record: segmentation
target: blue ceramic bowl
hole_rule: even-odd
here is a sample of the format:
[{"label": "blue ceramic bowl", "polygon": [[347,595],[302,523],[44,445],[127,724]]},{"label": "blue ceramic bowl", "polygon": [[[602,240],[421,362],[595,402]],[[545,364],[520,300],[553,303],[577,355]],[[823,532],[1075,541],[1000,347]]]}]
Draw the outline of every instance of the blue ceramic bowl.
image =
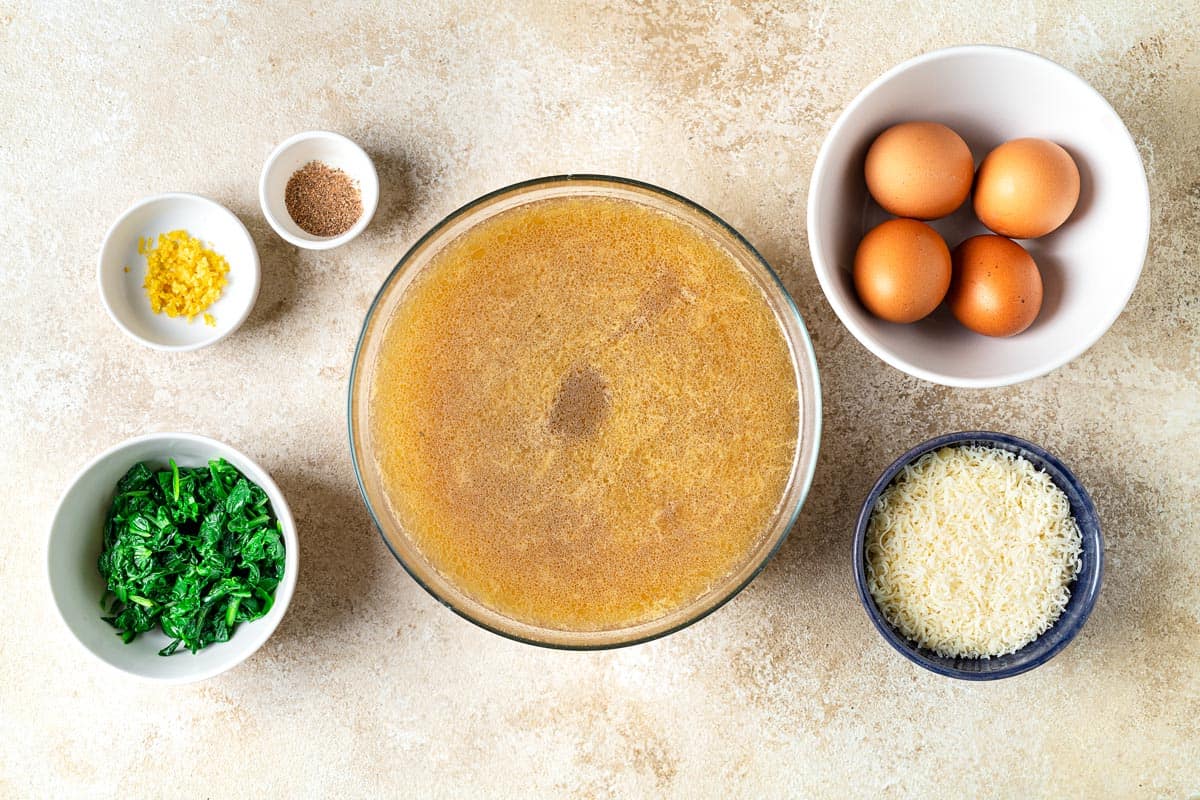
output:
[{"label": "blue ceramic bowl", "polygon": [[[1063,649],[1081,630],[1092,610],[1099,592],[1103,570],[1103,545],[1099,520],[1091,499],[1070,470],[1055,457],[1036,445],[1014,436],[994,432],[969,431],[949,434],[931,439],[908,451],[883,472],[864,502],[857,521],[854,542],[854,567],[857,589],[863,605],[876,628],[889,644],[911,661],[937,674],[965,680],[993,680],[1018,675],[1043,664]],[[976,445],[996,447],[1021,456],[1045,472],[1066,495],[1082,535],[1081,569],[1071,588],[1071,596],[1063,613],[1053,626],[1034,641],[1014,653],[989,659],[952,658],[940,656],[918,646],[893,628],[883,616],[867,588],[864,545],[869,518],[879,496],[904,466],[933,450],[953,445]]]}]

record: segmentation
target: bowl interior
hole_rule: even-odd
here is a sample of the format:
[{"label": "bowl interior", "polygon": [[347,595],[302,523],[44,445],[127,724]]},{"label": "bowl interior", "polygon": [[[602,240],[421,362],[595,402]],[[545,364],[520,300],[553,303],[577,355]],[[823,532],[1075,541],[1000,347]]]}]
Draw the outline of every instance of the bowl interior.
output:
[{"label": "bowl interior", "polygon": [[[367,316],[352,369],[349,402],[349,428],[354,461],[363,497],[387,544],[408,572],[437,599],[468,619],[488,629],[525,642],[561,648],[584,649],[621,646],[661,636],[693,622],[723,604],[759,572],[787,535],[807,492],[815,465],[820,433],[820,394],[815,360],[805,327],[789,296],[765,262],[735,231],[710,213],[684,199],[645,184],[601,176],[561,176],[531,181],[494,192],[451,214],[413,247],[385,282]],[[790,477],[770,528],[742,567],[695,601],[656,620],[616,630],[592,631],[563,631],[530,625],[500,614],[471,597],[437,572],[417,549],[390,508],[376,462],[370,426],[370,395],[383,331],[411,281],[441,249],[471,227],[492,216],[525,203],[564,196],[598,196],[619,198],[647,205],[696,226],[732,255],[761,289],[787,340],[799,390],[800,437]]]},{"label": "bowl interior", "polygon": [[[206,438],[182,434],[161,434],[133,439],[104,454],[83,470],[63,496],[51,526],[48,547],[48,574],[51,591],[59,612],[70,632],[94,655],[115,668],[143,678],[169,682],[185,682],[205,678],[227,670],[249,656],[270,636],[285,612],[294,589],[299,562],[294,523],[278,487],[260,467],[231,448]],[[228,642],[211,645],[194,654],[182,650],[167,658],[156,654],[171,641],[158,629],[140,635],[134,642],[125,645],[112,627],[102,620],[101,598],[106,587],[96,564],[102,547],[103,526],[117,481],[138,461],[148,461],[154,468],[166,467],[171,457],[181,466],[200,466],[217,457],[223,457],[266,491],[274,511],[283,524],[286,552],[285,577],[277,589],[274,606],[266,616],[253,622],[240,624]]]},{"label": "bowl interior", "polygon": [[[281,144],[269,159],[264,171],[261,188],[264,211],[273,227],[286,239],[297,245],[307,247],[325,247],[347,241],[363,230],[372,218],[378,203],[379,187],[377,172],[369,157],[358,145],[340,135],[322,132],[316,132],[309,134],[301,134]],[[363,209],[362,217],[346,232],[336,237],[320,237],[307,233],[294,222],[286,207],[285,192],[288,181],[295,172],[314,160],[345,172],[360,190]]]},{"label": "bowl interior", "polygon": [[[1103,572],[1103,546],[1099,520],[1091,499],[1075,477],[1059,460],[1038,446],[1013,436],[989,432],[964,432],[937,437],[909,451],[885,470],[864,503],[856,527],[854,553],[856,582],[860,598],[877,629],[891,645],[910,660],[938,674],[969,680],[988,680],[1014,676],[1039,666],[1062,650],[1082,628],[1096,601]],[[1065,494],[1082,535],[1081,568],[1071,588],[1070,598],[1063,613],[1051,628],[1035,640],[1014,653],[988,659],[955,658],[945,657],[919,647],[907,639],[886,621],[866,586],[864,545],[869,518],[878,498],[903,467],[929,452],[944,446],[976,445],[1000,448],[1022,457],[1047,474]]]},{"label": "bowl interior", "polygon": [[[847,108],[828,136],[814,172],[809,201],[809,234],[814,266],[824,291],[839,318],[866,347],[889,364],[924,379],[957,386],[1000,386],[1040,375],[1074,358],[1098,339],[1118,316],[1135,286],[1145,256],[1149,227],[1148,191],[1140,156],[1120,118],[1103,98],[1077,76],[1053,62],[1019,50],[979,46],[936,51],[901,65],[864,90]],[[938,120],[956,130],[970,146],[977,165],[992,148],[1014,137],[1041,137],[1060,143],[1075,159],[1081,174],[1081,196],[1075,212],[1060,229],[1041,239],[1021,241],[1042,271],[1045,293],[1041,315],[1026,332],[1004,340],[977,335],[958,324],[943,305],[929,318],[910,325],[891,324],[871,316],[857,300],[852,281],[853,254],[866,231],[889,217],[870,199],[862,172],[866,152],[874,138],[889,126],[907,120]],[[968,236],[988,232],[974,217],[969,199],[953,216],[932,222],[952,249]]]},{"label": "bowl interior", "polygon": [[[259,285],[259,260],[253,240],[239,219],[218,203],[196,195],[168,194],[153,197],[134,206],[115,222],[102,247],[99,263],[100,292],[111,315],[132,336],[150,346],[169,349],[191,349],[209,344],[229,334],[245,320],[257,296]],[[139,238],[145,237],[156,244],[158,235],[180,229],[185,230],[224,257],[228,264],[227,283],[219,300],[206,311],[215,318],[215,326],[208,326],[200,315],[189,322],[183,317],[172,318],[152,311],[144,286],[147,270],[147,257],[138,253]]]}]

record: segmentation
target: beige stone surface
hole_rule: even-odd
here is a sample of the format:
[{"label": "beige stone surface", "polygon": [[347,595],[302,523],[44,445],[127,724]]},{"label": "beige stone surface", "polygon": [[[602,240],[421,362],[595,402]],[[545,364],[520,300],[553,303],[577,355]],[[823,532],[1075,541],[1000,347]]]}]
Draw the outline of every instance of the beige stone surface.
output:
[{"label": "beige stone surface", "polygon": [[[910,5],[882,11],[870,3],[468,3],[118,4],[0,0],[0,509],[0,615],[0,796],[245,797],[366,796],[497,797],[952,797],[1190,797],[1200,793],[1200,72],[1200,10],[1195,1]],[[826,433],[812,495],[786,545],[755,584],[718,613],[665,641],[598,654],[551,652],[502,640],[450,614],[413,583],[384,548],[360,502],[349,461],[343,409],[352,348],[370,298],[407,246],[443,215],[479,194],[524,178],[566,171],[610,172],[665,185],[723,214],[778,268],[810,326],[823,375]],[[901,59],[942,46],[970,42],[1006,43],[1044,53],[1089,79],[1125,119],[1148,167],[1154,226],[1144,274],[1123,316],[1089,353],[1042,379],[995,391],[957,391],[914,380],[877,361],[844,330],[823,298],[810,265],[804,223],[808,178],[820,141],[842,107],[872,78]],[[272,639],[242,667],[200,685],[159,689],[107,671],[71,642],[54,615],[43,575],[44,535],[59,492],[85,460],[129,435],[168,428],[208,433],[247,451],[277,477],[298,518],[303,570],[291,610]],[[975,686],[931,676],[897,656],[875,633],[855,596],[849,558],[853,516],[876,474],[906,446],[935,434],[974,426],[1006,431],[1038,441],[1070,464],[1094,496],[1108,537],[1106,583],[1090,623],[1070,649],[1032,674]],[[203,193],[230,207],[251,229],[263,259],[263,290],[245,328],[218,345],[189,355],[152,352],[129,341],[104,314],[94,285],[95,256],[107,225],[136,198],[168,189]],[[259,213],[256,184],[263,159],[278,140],[311,127],[340,130],[364,145],[378,164],[385,194],[376,220],[358,241],[330,253],[298,251],[275,236]]]}]

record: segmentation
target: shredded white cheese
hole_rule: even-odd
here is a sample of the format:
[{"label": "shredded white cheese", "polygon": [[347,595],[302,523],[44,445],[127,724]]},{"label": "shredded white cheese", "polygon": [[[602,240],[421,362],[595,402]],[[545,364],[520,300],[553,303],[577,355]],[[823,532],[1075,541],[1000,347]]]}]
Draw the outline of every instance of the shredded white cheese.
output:
[{"label": "shredded white cheese", "polygon": [[904,636],[941,656],[987,658],[1015,652],[1053,626],[1070,598],[1070,585],[1081,567],[1081,535],[1064,493],[1029,461],[1002,449],[979,446],[954,446],[931,451],[904,468],[879,497],[868,525],[865,547],[868,589],[886,619]]}]

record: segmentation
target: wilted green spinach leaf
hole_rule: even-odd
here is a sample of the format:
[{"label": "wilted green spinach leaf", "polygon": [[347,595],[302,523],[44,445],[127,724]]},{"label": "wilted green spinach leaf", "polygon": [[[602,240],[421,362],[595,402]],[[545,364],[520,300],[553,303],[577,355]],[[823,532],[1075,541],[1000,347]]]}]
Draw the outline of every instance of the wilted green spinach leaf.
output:
[{"label": "wilted green spinach leaf", "polygon": [[171,656],[181,645],[194,653],[211,643],[228,641],[238,623],[256,620],[271,611],[276,588],[283,577],[285,556],[281,524],[272,512],[266,493],[223,459],[215,459],[202,468],[180,468],[171,459],[170,468],[154,472],[144,463],[135,464],[118,482],[105,525],[103,549],[97,565],[108,586],[102,602],[108,621],[127,643],[158,625],[173,641],[159,653]]}]

